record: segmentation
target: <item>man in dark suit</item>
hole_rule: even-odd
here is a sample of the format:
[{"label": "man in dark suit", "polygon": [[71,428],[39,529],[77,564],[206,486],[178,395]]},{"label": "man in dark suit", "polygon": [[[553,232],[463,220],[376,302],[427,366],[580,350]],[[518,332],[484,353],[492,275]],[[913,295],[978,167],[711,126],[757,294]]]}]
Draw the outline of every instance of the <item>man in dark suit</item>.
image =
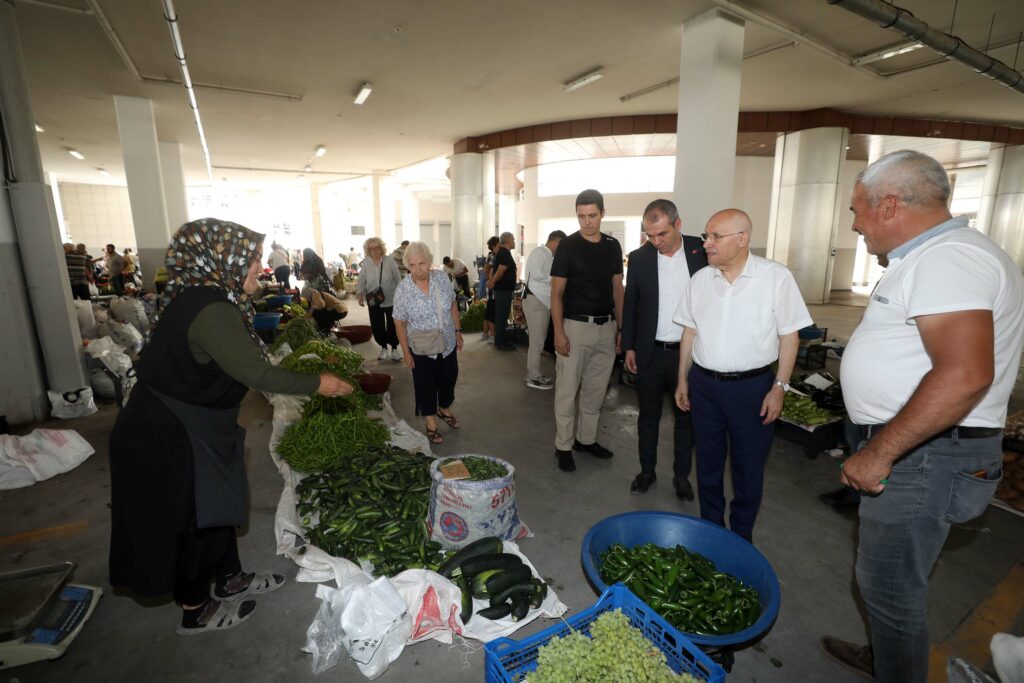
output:
[{"label": "man in dark suit", "polygon": [[[672,201],[658,198],[646,207],[643,217],[643,227],[647,242],[629,254],[629,270],[625,292],[622,337],[626,368],[637,375],[636,387],[639,403],[638,440],[641,471],[632,482],[630,489],[633,494],[644,494],[655,480],[659,426],[665,396],[673,396],[678,378],[679,348],[683,328],[672,320],[679,299],[693,274],[709,263],[699,238],[682,235],[678,210]],[[672,401],[675,420],[673,482],[677,497],[686,502],[693,502],[693,490],[688,478],[691,469],[694,440],[690,414],[679,409]]]}]

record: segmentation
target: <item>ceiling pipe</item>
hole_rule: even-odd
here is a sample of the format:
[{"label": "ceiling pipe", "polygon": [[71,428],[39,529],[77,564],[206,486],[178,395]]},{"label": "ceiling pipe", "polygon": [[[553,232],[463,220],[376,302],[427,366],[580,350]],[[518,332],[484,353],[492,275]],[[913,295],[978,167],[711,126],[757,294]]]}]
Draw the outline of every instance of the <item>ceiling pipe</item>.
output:
[{"label": "ceiling pipe", "polygon": [[213,173],[210,153],[201,119],[194,88],[190,75],[182,42],[177,23],[178,19],[173,4],[173,0],[163,0],[164,16],[169,28],[175,57],[178,61],[182,76],[183,83],[188,95],[189,105],[192,110],[202,149],[210,183],[213,184]]},{"label": "ceiling pipe", "polygon": [[878,23],[881,27],[891,29],[934,50],[945,57],[959,62],[1019,93],[1024,94],[1024,75],[1000,61],[985,54],[970,46],[960,39],[947,33],[935,30],[906,10],[877,0],[826,0],[829,4],[838,5],[854,13]]}]

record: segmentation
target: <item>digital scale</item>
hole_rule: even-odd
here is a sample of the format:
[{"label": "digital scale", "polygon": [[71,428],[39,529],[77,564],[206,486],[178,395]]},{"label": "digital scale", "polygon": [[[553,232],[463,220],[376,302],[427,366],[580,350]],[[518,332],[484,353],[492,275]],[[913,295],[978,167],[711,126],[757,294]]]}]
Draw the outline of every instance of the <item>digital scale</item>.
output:
[{"label": "digital scale", "polygon": [[73,642],[92,613],[102,594],[100,587],[67,583],[74,569],[74,563],[66,562],[52,565],[0,574],[0,670],[62,656],[68,647]]}]

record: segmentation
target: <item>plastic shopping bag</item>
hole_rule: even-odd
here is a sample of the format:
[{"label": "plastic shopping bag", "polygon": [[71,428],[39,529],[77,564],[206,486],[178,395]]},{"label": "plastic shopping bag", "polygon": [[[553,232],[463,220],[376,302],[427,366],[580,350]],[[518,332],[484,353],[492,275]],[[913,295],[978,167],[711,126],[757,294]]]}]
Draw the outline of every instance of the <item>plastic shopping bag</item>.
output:
[{"label": "plastic shopping bag", "polygon": [[51,404],[51,415],[56,418],[69,419],[88,416],[97,412],[92,389],[87,386],[73,391],[63,392],[48,391],[47,395]]},{"label": "plastic shopping bag", "polygon": [[316,617],[307,631],[307,644],[305,649],[313,655],[313,673],[319,673],[337,665],[343,648],[356,663],[361,673],[372,680],[382,675],[403,650],[411,631],[411,621],[408,617],[405,602],[385,576],[368,585],[350,584],[338,590],[319,584],[316,594],[322,601]]},{"label": "plastic shopping bag", "polygon": [[0,460],[14,467],[27,467],[38,482],[74,468],[94,453],[94,449],[83,437],[73,430],[36,429],[26,436],[0,435]]}]

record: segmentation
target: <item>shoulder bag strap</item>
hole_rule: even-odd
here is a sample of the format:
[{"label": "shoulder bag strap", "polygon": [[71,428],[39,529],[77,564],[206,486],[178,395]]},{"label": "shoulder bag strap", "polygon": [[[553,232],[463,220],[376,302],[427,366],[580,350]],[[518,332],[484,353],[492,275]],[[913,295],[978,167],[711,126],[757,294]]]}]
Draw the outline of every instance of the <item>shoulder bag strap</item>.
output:
[{"label": "shoulder bag strap", "polygon": [[430,277],[430,286],[433,300],[434,300],[436,310],[438,325],[439,329],[443,330],[444,325],[443,320],[443,305],[440,297],[439,288],[434,286],[433,277]]}]

